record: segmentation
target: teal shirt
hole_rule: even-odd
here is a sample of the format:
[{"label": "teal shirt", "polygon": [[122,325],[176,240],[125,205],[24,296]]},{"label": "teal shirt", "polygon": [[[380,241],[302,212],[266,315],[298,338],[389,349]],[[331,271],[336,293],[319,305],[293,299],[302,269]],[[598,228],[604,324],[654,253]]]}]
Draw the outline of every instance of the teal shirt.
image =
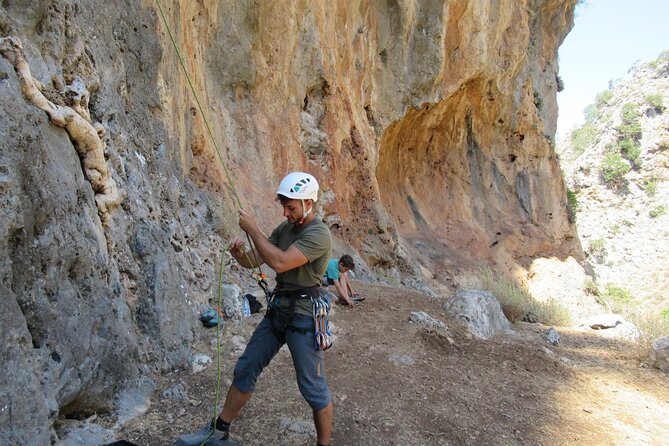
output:
[{"label": "teal shirt", "polygon": [[335,280],[339,280],[340,275],[339,266],[338,268],[339,263],[339,259],[331,259],[328,263],[325,275],[326,278]]},{"label": "teal shirt", "polygon": [[[278,226],[268,238],[271,243],[284,251],[293,245],[302,252],[308,260],[306,264],[276,275],[277,289],[288,291],[320,286],[331,254],[331,247],[332,243],[330,231],[326,224],[315,218],[298,232],[295,231],[295,224],[285,221]],[[299,314],[312,315],[312,308],[311,301],[307,299],[298,299],[296,303],[295,312]],[[277,303],[283,307],[289,304],[288,299],[283,299]]]}]

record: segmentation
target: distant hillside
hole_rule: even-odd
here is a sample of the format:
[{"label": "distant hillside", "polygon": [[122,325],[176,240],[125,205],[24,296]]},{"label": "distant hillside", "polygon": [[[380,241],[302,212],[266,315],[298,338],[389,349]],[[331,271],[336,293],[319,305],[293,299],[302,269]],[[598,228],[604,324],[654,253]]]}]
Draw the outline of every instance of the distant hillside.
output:
[{"label": "distant hillside", "polygon": [[632,67],[627,77],[612,84],[609,89],[598,94],[594,103],[585,108],[586,123],[562,140],[557,142],[557,149],[568,184],[570,202],[583,246],[596,274],[598,288],[610,302],[637,305],[669,319],[669,173],[669,97],[669,51],[665,51],[654,61]]}]

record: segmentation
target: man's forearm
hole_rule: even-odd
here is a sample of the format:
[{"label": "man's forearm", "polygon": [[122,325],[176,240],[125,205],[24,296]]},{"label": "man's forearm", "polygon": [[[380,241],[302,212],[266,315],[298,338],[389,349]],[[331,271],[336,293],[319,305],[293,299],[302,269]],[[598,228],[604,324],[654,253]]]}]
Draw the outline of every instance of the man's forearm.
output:
[{"label": "man's forearm", "polygon": [[245,254],[239,259],[237,259],[238,263],[243,267],[248,268],[256,268],[265,263],[262,257],[257,250],[252,249],[245,251]]},{"label": "man's forearm", "polygon": [[280,261],[280,256],[283,252],[281,249],[269,242],[266,236],[258,229],[248,234],[255,245],[256,251],[258,254],[269,267],[275,270]]}]

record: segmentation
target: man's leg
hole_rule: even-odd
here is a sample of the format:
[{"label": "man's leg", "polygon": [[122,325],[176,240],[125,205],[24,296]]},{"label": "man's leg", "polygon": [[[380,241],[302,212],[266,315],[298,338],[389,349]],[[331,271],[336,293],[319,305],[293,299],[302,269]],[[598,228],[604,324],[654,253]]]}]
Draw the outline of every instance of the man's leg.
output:
[{"label": "man's leg", "polygon": [[229,424],[237,417],[240,411],[253,395],[253,392],[243,392],[235,387],[234,385],[230,385],[226,398],[223,409],[219,417],[220,419]]},{"label": "man's leg", "polygon": [[272,324],[269,318],[264,318],[256,328],[244,352],[235,366],[233,382],[228,391],[223,410],[217,420],[212,420],[204,427],[198,431],[181,437],[173,446],[197,446],[208,440],[227,440],[230,424],[236,417],[241,409],[252,396],[258,376],[279,350],[285,341],[277,338],[272,331]]},{"label": "man's leg", "polygon": [[319,443],[323,445],[329,445],[333,420],[333,409],[332,400],[325,373],[324,351],[315,349],[315,338],[312,317],[301,315],[295,315],[293,322],[294,327],[307,329],[306,333],[295,331],[288,331],[286,335],[288,344],[295,368],[299,388],[302,395],[311,407]]},{"label": "man's leg", "polygon": [[313,410],[313,416],[318,438],[318,443],[322,445],[329,445],[332,431],[334,411],[332,401],[326,407],[318,411]]}]

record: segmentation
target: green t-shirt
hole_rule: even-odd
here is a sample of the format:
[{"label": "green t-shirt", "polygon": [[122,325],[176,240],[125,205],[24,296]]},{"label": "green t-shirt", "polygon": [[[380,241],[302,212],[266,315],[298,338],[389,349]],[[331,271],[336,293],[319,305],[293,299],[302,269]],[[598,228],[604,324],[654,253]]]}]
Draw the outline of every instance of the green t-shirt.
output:
[{"label": "green t-shirt", "polygon": [[[298,232],[295,231],[295,224],[284,221],[271,234],[268,239],[272,244],[285,251],[292,245],[301,251],[308,260],[306,264],[288,271],[276,274],[277,289],[288,291],[320,286],[331,254],[331,247],[332,243],[329,228],[320,220],[315,218]],[[311,315],[312,311],[311,301],[307,299],[297,299],[296,303],[295,312],[300,314]],[[278,302],[281,307],[289,305],[289,299],[282,299]]]}]

